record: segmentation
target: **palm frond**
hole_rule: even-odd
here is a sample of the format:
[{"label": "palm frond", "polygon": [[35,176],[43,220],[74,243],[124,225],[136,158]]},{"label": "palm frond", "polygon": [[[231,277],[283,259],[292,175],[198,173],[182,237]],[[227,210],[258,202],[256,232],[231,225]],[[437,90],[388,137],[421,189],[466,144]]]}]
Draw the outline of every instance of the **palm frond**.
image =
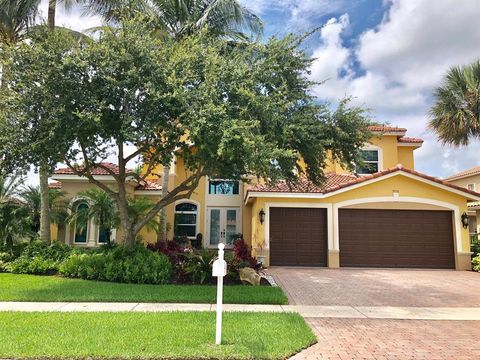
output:
[{"label": "palm frond", "polygon": [[452,67],[445,76],[442,83],[434,92],[435,102],[430,111],[430,118],[429,127],[435,131],[440,141],[444,144],[451,144],[455,146],[464,146],[469,144],[472,139],[480,137],[480,61],[477,61],[470,65],[459,67]]}]

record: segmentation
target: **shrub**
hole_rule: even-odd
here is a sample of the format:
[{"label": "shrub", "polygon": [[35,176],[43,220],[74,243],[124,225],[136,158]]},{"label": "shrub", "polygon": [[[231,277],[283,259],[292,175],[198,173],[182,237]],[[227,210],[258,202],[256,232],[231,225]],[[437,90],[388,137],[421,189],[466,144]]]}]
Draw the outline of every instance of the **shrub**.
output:
[{"label": "shrub", "polygon": [[30,258],[22,255],[11,263],[7,264],[7,270],[13,273],[18,274],[36,274],[40,275],[51,274],[57,273],[60,263],[56,261],[50,259],[46,259],[42,257],[36,257]]},{"label": "shrub", "polygon": [[256,258],[252,256],[249,248],[245,241],[241,237],[234,242],[233,252],[235,257],[242,262],[241,267],[250,267],[256,270],[260,269],[262,267],[258,263]]},{"label": "shrub", "polygon": [[25,246],[21,252],[20,256],[6,265],[5,268],[13,273],[20,274],[36,274],[40,275],[47,274],[53,274],[58,272],[61,262],[70,255],[73,250],[70,246],[57,242],[53,242],[49,245],[40,241],[33,241],[33,242]]},{"label": "shrub", "polygon": [[217,256],[217,252],[212,250],[203,249],[198,252],[184,253],[185,260],[185,264],[184,268],[187,279],[194,283],[204,284],[206,281],[210,282],[213,280],[212,275],[212,268],[213,262]]},{"label": "shrub", "polygon": [[49,245],[41,241],[34,241],[26,246],[20,255],[23,256],[32,258],[39,257],[55,261],[62,261],[70,255],[73,250],[73,248],[63,243],[56,241],[53,242]]},{"label": "shrub", "polygon": [[172,266],[167,256],[163,254],[155,253],[148,250],[141,245],[137,245],[133,251],[123,245],[118,245],[107,249],[103,249],[97,252],[78,254],[74,253],[67,258],[60,267],[60,273],[65,276],[92,280],[122,282],[127,283],[160,284],[168,283],[172,275]]},{"label": "shrub", "polygon": [[471,248],[472,254],[473,252],[472,256],[475,257],[478,255],[480,255],[480,241],[479,234],[473,234],[471,235],[470,236]]},{"label": "shrub", "polygon": [[474,271],[480,272],[480,255],[478,255],[472,259],[472,266]]}]

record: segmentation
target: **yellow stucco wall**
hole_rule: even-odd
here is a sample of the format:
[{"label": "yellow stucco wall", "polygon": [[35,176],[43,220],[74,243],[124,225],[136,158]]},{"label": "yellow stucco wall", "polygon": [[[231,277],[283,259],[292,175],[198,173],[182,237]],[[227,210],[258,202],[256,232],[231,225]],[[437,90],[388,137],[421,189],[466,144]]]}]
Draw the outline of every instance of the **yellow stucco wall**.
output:
[{"label": "yellow stucco wall", "polygon": [[467,188],[468,184],[475,184],[476,188],[476,191],[480,191],[480,174],[475,174],[477,175],[474,175],[455,180],[448,181],[454,184],[463,187]]},{"label": "yellow stucco wall", "polygon": [[414,157],[413,152],[415,148],[416,147],[412,147],[402,146],[403,147],[398,147],[398,163],[402,164],[405,167],[409,169],[414,169]]},{"label": "yellow stucco wall", "polygon": [[[328,197],[315,199],[313,198],[301,198],[301,196],[294,198],[270,197],[260,197],[251,199],[252,213],[252,245],[254,252],[258,249],[265,246],[265,228],[266,224],[260,224],[257,214],[260,210],[266,208],[266,203],[280,202],[283,203],[302,203],[306,204],[325,203],[333,205],[350,200],[377,197],[392,197],[393,191],[398,192],[400,197],[413,197],[427,199],[444,202],[452,205],[458,207],[460,215],[467,210],[467,199],[464,195],[459,195],[402,175],[397,175],[392,177],[383,179],[370,184],[359,187]],[[454,220],[454,225],[460,228],[462,253],[466,253],[470,251],[470,247],[468,229],[463,229],[459,218]],[[457,262],[457,268],[461,268],[466,266],[465,264],[461,265],[460,263],[465,261],[466,254],[456,254]]]}]

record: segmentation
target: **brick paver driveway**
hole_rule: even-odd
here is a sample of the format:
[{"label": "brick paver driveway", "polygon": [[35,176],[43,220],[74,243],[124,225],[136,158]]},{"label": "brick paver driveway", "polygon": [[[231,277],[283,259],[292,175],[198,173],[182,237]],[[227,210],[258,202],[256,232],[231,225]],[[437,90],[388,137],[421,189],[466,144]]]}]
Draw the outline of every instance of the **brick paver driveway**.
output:
[{"label": "brick paver driveway", "polygon": [[[268,270],[288,296],[291,304],[300,305],[384,306],[433,307],[480,307],[480,297],[477,290],[480,286],[480,274],[471,272],[431,270],[352,269],[288,268],[274,267]],[[311,326],[317,337],[318,343],[293,357],[293,359],[346,360],[352,359],[391,360],[406,360],[410,359],[431,360],[443,360],[480,359],[480,344],[478,337],[479,321],[409,320],[341,318],[306,318],[307,323]]]},{"label": "brick paver driveway", "polygon": [[442,270],[374,269],[341,269],[277,267],[272,267],[268,271],[284,290],[291,304],[300,305],[332,305],[355,306],[407,306],[430,307],[480,307],[480,297],[475,289],[480,289],[480,274],[466,271]]},{"label": "brick paver driveway", "polygon": [[321,319],[305,319],[317,335],[318,343],[293,357],[296,360],[348,360],[352,359],[387,360],[474,360],[480,359],[480,342],[478,342],[478,329],[480,325],[480,321],[432,321],[410,320],[362,319],[338,319],[325,318]]}]

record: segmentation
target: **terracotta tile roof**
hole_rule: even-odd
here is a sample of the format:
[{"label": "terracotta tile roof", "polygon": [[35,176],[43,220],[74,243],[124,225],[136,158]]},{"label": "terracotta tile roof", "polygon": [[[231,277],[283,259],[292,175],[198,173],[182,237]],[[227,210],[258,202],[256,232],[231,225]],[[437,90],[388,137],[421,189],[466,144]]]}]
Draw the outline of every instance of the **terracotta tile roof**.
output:
[{"label": "terracotta tile roof", "polygon": [[453,175],[446,178],[446,180],[452,180],[472,175],[480,174],[480,166],[477,166],[463,171]]},{"label": "terracotta tile roof", "polygon": [[314,193],[320,193],[324,194],[335,191],[358,184],[396,172],[405,172],[437,183],[475,196],[480,198],[480,193],[452,184],[444,180],[434,177],[412,170],[404,168],[401,164],[397,165],[397,166],[372,174],[357,177],[350,175],[340,175],[330,174],[330,176],[334,176],[334,180],[329,182],[329,175],[327,175],[327,179],[324,184],[319,187],[312,184],[305,180],[300,180],[298,185],[294,185],[289,188],[287,184],[282,183],[271,186],[265,185],[257,185],[249,188],[247,192],[271,192]]},{"label": "terracotta tile roof", "polygon": [[406,128],[402,128],[393,126],[379,125],[372,125],[374,126],[369,126],[368,129],[373,132],[406,132],[407,130]]},{"label": "terracotta tile roof", "polygon": [[255,185],[248,189],[248,191],[257,192],[282,192],[305,193],[323,193],[327,189],[333,186],[337,186],[340,184],[350,181],[356,177],[348,174],[342,175],[344,174],[326,173],[326,179],[323,185],[319,187],[315,185],[311,182],[305,179],[301,179],[297,182],[292,184],[288,184],[285,182],[280,182],[276,184],[271,185],[263,184],[259,184]]},{"label": "terracotta tile roof", "polygon": [[136,190],[147,191],[160,191],[162,190],[162,186],[160,184],[153,182],[149,181],[145,181],[143,185],[138,185],[136,188]]},{"label": "terracotta tile roof", "polygon": [[409,137],[404,136],[399,138],[398,137],[398,142],[403,143],[423,143],[424,141],[424,140],[419,138]]},{"label": "terracotta tile roof", "polygon": [[[72,169],[71,169],[67,167],[63,168],[55,169],[54,174],[61,175],[73,175],[75,174]],[[114,172],[115,174],[119,174],[119,170],[118,165],[108,162],[102,162],[101,164],[102,166],[107,168]],[[92,175],[110,175],[110,173],[105,169],[101,167],[96,167],[91,170]],[[78,168],[82,169],[82,165]]]},{"label": "terracotta tile roof", "polygon": [[62,187],[62,183],[57,181],[55,181],[48,184],[49,189],[61,189]]},{"label": "terracotta tile roof", "polygon": [[469,208],[480,207],[480,201],[475,201],[477,202],[469,202],[467,205]]}]

